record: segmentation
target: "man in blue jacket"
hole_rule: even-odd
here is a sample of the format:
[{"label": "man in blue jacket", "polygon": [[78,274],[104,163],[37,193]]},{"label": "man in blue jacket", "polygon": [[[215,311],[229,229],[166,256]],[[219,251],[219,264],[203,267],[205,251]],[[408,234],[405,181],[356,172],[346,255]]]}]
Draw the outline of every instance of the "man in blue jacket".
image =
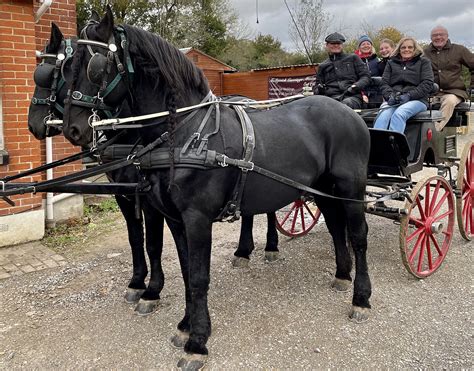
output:
[{"label": "man in blue jacket", "polygon": [[315,93],[328,96],[335,99],[352,108],[362,108],[363,102],[361,92],[371,83],[370,74],[366,65],[359,56],[352,54],[347,54],[343,53],[343,44],[346,40],[340,33],[336,32],[329,35],[325,38],[326,47],[329,57],[319,65],[318,69]]}]

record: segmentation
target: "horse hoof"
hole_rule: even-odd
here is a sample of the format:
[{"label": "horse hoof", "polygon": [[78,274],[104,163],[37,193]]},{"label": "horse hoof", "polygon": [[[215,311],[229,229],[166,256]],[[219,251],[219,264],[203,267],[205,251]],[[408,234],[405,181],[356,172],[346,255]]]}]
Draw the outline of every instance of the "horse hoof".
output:
[{"label": "horse hoof", "polygon": [[127,290],[124,296],[125,302],[131,304],[135,304],[139,301],[141,296],[145,290],[146,289],[139,289],[127,288]]},{"label": "horse hoof", "polygon": [[268,251],[270,252],[265,252],[265,262],[270,263],[278,261],[280,259],[278,251]]},{"label": "horse hoof", "polygon": [[182,370],[189,371],[193,371],[202,370],[204,367],[207,359],[207,355],[197,354],[186,354],[185,356],[180,359],[177,365],[178,368]]},{"label": "horse hoof", "polygon": [[177,348],[184,348],[185,343],[188,341],[189,337],[189,333],[180,331],[178,331],[178,333],[172,337],[170,339],[172,345]]},{"label": "horse hoof", "polygon": [[152,314],[157,308],[159,304],[159,299],[155,300],[148,300],[140,299],[136,307],[135,308],[135,312],[137,312],[137,315],[142,316],[146,316]]},{"label": "horse hoof", "polygon": [[351,288],[351,281],[347,280],[343,280],[338,278],[336,278],[332,281],[331,286],[331,287],[334,291],[341,292],[346,292],[350,290]]},{"label": "horse hoof", "polygon": [[362,323],[368,321],[369,317],[370,309],[356,306],[353,306],[349,315],[349,317],[353,322],[358,323]]},{"label": "horse hoof", "polygon": [[235,256],[234,257],[232,261],[232,264],[234,268],[248,268],[249,266],[249,259],[244,258]]}]

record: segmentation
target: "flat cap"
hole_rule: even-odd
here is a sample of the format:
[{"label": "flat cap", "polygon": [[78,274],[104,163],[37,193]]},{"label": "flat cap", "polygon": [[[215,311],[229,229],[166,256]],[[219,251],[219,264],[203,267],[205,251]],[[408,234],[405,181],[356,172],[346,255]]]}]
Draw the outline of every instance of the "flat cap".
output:
[{"label": "flat cap", "polygon": [[341,34],[337,32],[333,33],[332,33],[325,38],[325,42],[328,43],[343,43],[346,41],[345,37]]}]

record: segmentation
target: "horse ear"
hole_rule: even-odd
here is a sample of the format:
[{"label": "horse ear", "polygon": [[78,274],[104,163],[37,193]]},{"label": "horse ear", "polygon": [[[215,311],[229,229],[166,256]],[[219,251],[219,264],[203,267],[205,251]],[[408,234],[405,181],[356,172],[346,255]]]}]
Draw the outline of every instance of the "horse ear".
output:
[{"label": "horse ear", "polygon": [[113,15],[111,7],[107,5],[106,13],[98,25],[96,29],[99,38],[104,42],[108,42],[111,35],[112,35],[114,26],[114,22]]},{"label": "horse ear", "polygon": [[91,12],[91,20],[98,22],[100,22],[100,17],[99,13],[95,10],[93,9]]},{"label": "horse ear", "polygon": [[46,51],[49,52],[55,52],[59,50],[61,43],[64,38],[64,37],[61,31],[58,26],[54,23],[52,23],[51,30],[50,41]]}]

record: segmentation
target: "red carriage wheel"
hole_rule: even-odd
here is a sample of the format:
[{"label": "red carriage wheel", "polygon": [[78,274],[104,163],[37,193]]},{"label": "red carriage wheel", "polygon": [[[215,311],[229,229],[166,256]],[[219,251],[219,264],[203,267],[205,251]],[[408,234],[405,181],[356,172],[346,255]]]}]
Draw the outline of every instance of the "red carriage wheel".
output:
[{"label": "red carriage wheel", "polygon": [[471,240],[474,233],[474,217],[473,213],[474,197],[474,143],[471,143],[465,146],[461,157],[457,179],[457,188],[459,189],[460,193],[456,201],[457,217],[459,230],[463,238],[467,240]]},{"label": "red carriage wheel", "polygon": [[438,270],[446,255],[452,242],[454,223],[454,197],[452,189],[448,182],[441,176],[431,176],[417,183],[411,193],[410,198],[406,200],[405,207],[409,213],[401,219],[400,232],[400,246],[403,263],[409,272],[420,279],[426,277]]},{"label": "red carriage wheel", "polygon": [[297,237],[305,235],[316,225],[321,215],[321,213],[312,199],[302,197],[302,198],[284,207],[276,212],[276,228],[283,234],[290,237]]}]

